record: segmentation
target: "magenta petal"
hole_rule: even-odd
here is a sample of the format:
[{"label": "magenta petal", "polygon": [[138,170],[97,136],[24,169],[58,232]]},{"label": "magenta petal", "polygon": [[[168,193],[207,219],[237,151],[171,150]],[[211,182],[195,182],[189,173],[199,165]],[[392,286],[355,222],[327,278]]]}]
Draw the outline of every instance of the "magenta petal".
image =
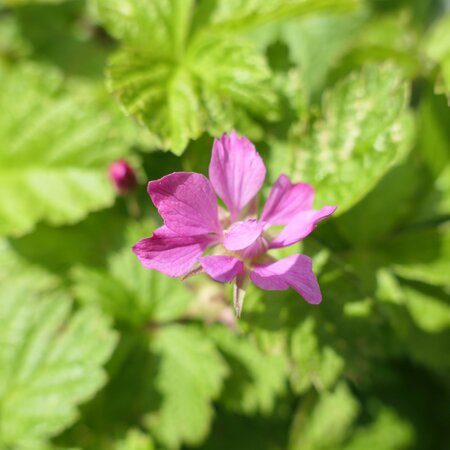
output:
[{"label": "magenta petal", "polygon": [[189,236],[201,235],[209,233],[221,234],[222,232],[218,216],[218,209],[215,194],[210,182],[205,176],[200,174],[187,172],[176,172],[154,181],[149,182],[148,187],[148,192],[158,211],[164,220],[165,225],[170,229],[180,235]]},{"label": "magenta petal", "polygon": [[330,215],[336,210],[336,206],[326,206],[317,211],[313,210],[303,211],[298,214],[290,221],[273,241],[269,243],[269,248],[279,248],[291,245],[301,240],[310,234],[315,228],[318,222],[324,219]]},{"label": "magenta petal", "polygon": [[247,219],[249,220],[234,223],[226,233],[223,244],[226,249],[230,251],[236,251],[244,249],[250,246],[258,240],[262,234],[265,223],[252,219]]},{"label": "magenta petal", "polygon": [[199,258],[200,263],[205,271],[210,277],[219,282],[227,282],[231,281],[238,275],[243,272],[243,262],[236,258],[228,256],[207,256]]},{"label": "magenta petal", "polygon": [[281,175],[274,184],[264,207],[262,214],[261,219],[273,225],[286,225],[293,219],[295,215],[302,211],[311,209],[314,197],[314,190],[311,185],[304,183],[293,184],[286,175]]},{"label": "magenta petal", "polygon": [[213,147],[212,156],[209,168],[209,177],[214,188],[217,194],[224,202],[229,209],[233,221],[238,219],[241,209],[248,204],[261,188],[265,177],[266,171],[263,161],[252,143],[245,137],[238,137],[234,129],[230,135],[223,134],[220,140],[215,140]]},{"label": "magenta petal", "polygon": [[180,236],[165,227],[158,228],[152,237],[144,239],[135,244],[132,249],[139,259],[142,265],[147,268],[156,270],[172,277],[177,277],[187,275],[207,247],[215,243],[213,238],[207,235],[199,236]]},{"label": "magenta petal", "polygon": [[255,265],[250,275],[250,278],[256,286],[268,291],[279,290],[285,290],[290,287],[297,291],[308,303],[317,304],[321,303],[322,297],[317,279],[312,270],[312,261],[310,257],[298,254],[293,255],[270,264],[260,265]]}]

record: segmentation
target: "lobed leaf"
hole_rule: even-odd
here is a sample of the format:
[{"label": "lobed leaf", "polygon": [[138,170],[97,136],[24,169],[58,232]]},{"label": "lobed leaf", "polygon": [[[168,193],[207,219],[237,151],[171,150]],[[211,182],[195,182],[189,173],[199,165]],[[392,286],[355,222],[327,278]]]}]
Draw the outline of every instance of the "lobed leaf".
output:
[{"label": "lobed leaf", "polygon": [[313,125],[308,136],[296,144],[293,151],[292,174],[294,179],[308,182],[315,186],[318,205],[338,205],[337,213],[341,214],[364,196],[411,145],[412,131],[410,116],[406,114],[407,88],[400,73],[393,65],[369,66],[360,72],[354,73],[325,95],[322,108],[322,117]]},{"label": "lobed leaf", "polygon": [[306,15],[317,13],[324,11],[329,12],[342,12],[354,10],[361,4],[359,0],[249,0],[227,0],[229,1],[216,2],[218,5],[212,16],[212,22],[215,28],[220,30],[223,29],[235,31],[245,30],[252,27],[259,26],[269,23]]},{"label": "lobed leaf", "polygon": [[119,321],[134,326],[140,326],[147,325],[149,321],[162,322],[178,319],[185,312],[193,297],[182,281],[170,278],[154,270],[144,269],[136,256],[131,250],[131,246],[146,234],[151,234],[150,230],[155,229],[154,224],[148,222],[134,226],[128,226],[126,233],[128,235],[124,246],[118,251],[109,256],[106,269],[95,269],[80,265],[72,271],[72,277],[75,283],[74,291],[78,299],[87,305],[95,305]]},{"label": "lobed leaf", "polygon": [[448,224],[444,224],[436,228],[431,227],[420,229],[411,229],[398,234],[385,241],[384,245],[379,248],[384,256],[391,264],[395,272],[399,275],[406,278],[432,284],[445,286],[449,286],[450,260],[450,228]]},{"label": "lobed leaf", "polygon": [[107,177],[107,164],[125,151],[119,147],[113,120],[107,111],[103,113],[90,104],[83,93],[80,97],[64,92],[61,85],[62,80],[58,73],[31,66],[0,70],[0,109],[9,112],[0,119],[0,195],[0,235],[20,235],[31,230],[37,222],[44,220],[54,225],[73,223],[85,217],[88,212],[112,205],[114,193]]},{"label": "lobed leaf", "polygon": [[327,76],[332,68],[354,41],[355,36],[365,23],[366,15],[360,11],[356,13],[348,14],[323,14],[289,22],[280,27],[281,38],[289,48],[289,55],[292,60],[299,68],[304,94],[308,99],[322,90],[325,84]]},{"label": "lobed leaf", "polygon": [[124,439],[117,444],[114,448],[114,450],[154,450],[153,440],[147,435],[143,433],[138,430],[133,429],[128,432]]},{"label": "lobed leaf", "polygon": [[67,0],[1,0],[1,3],[5,4],[6,6],[13,7],[19,7],[24,5],[33,4],[40,4],[38,3],[47,4],[57,4],[63,2]]},{"label": "lobed leaf", "polygon": [[320,348],[317,336],[315,334],[315,321],[310,317],[301,322],[303,323],[294,331],[291,340],[291,352],[294,365],[291,375],[291,380],[294,390],[299,393],[304,393],[312,386],[321,391],[331,388],[340,375],[344,367],[344,359],[330,346],[325,346]]},{"label": "lobed leaf", "polygon": [[50,291],[46,288],[39,288],[37,281],[43,276],[30,274],[12,278],[0,286],[0,409],[2,418],[0,424],[0,443],[5,446],[34,445],[53,436],[75,421],[77,414],[77,406],[92,396],[105,383],[105,374],[101,367],[109,357],[115,345],[116,337],[109,327],[106,319],[96,309],[84,308],[71,316],[71,303],[65,294]]},{"label": "lobed leaf", "polygon": [[393,450],[402,450],[410,447],[413,440],[414,432],[411,425],[401,417],[393,410],[383,406],[377,413],[374,421],[365,426],[358,427],[352,435],[350,442],[343,447],[343,450],[368,450],[372,449]]},{"label": "lobed leaf", "polygon": [[306,404],[300,407],[296,417],[289,448],[292,450],[300,449],[305,450],[320,450],[340,448],[341,445],[350,432],[353,421],[355,420],[359,410],[359,404],[350,391],[346,384],[342,382],[336,388],[333,392],[328,392],[323,394],[319,397],[317,402],[311,405]]},{"label": "lobed leaf", "polygon": [[269,85],[270,73],[263,58],[247,42],[234,38],[223,41],[210,38],[191,46],[190,53],[182,64],[173,61],[167,56],[162,56],[149,49],[124,49],[115,54],[110,61],[108,76],[108,85],[111,92],[118,97],[128,113],[135,116],[159,137],[161,146],[178,154],[182,153],[190,140],[198,138],[204,130],[216,133],[235,126],[237,117],[252,115],[263,117],[273,117],[276,106],[276,98]]},{"label": "lobed leaf", "polygon": [[403,288],[404,299],[407,309],[417,326],[430,333],[435,333],[450,329],[450,301],[448,301],[448,294],[442,291],[432,289],[426,286],[421,287],[417,286],[405,285]]},{"label": "lobed leaf", "polygon": [[426,55],[438,65],[440,73],[440,79],[438,84],[438,88],[449,96],[450,90],[450,14],[445,14],[433,26],[427,36],[424,43],[424,50]]},{"label": "lobed leaf", "polygon": [[286,3],[275,0],[264,2],[251,0],[226,2],[205,2],[156,0],[151,2],[140,0],[97,0],[96,4],[99,14],[105,25],[112,34],[123,42],[124,46],[110,60],[108,75],[109,90],[119,99],[128,114],[135,116],[157,137],[162,148],[181,154],[192,139],[197,139],[205,131],[214,134],[245,125],[245,130],[256,129],[254,119],[272,120],[278,113],[277,99],[271,81],[271,74],[264,58],[249,42],[232,33],[247,27],[326,9],[336,11],[352,9],[358,4],[358,0],[292,0]]},{"label": "lobed leaf", "polygon": [[161,365],[156,380],[156,386],[162,397],[162,404],[156,415],[149,418],[149,425],[155,436],[169,448],[179,448],[183,442],[189,445],[197,445],[206,437],[213,417],[212,401],[218,397],[228,370],[221,356],[217,351],[211,341],[207,340],[201,332],[194,327],[173,325],[160,328],[155,335],[154,342],[151,343],[151,350],[161,358]]},{"label": "lobed leaf", "polygon": [[224,390],[221,400],[230,410],[250,414],[258,412],[268,414],[273,411],[277,397],[284,392],[287,366],[287,362],[282,354],[274,352],[270,353],[262,350],[251,336],[241,338],[224,328],[213,328],[212,336],[218,348],[223,352],[231,370],[230,374],[225,383]]},{"label": "lobed leaf", "polygon": [[336,226],[342,236],[354,246],[371,244],[382,241],[391,233],[410,217],[417,214],[417,194],[421,192],[423,180],[419,177],[424,167],[417,165],[413,158],[409,157],[388,170],[373,189],[362,199],[349,210],[336,219]]}]

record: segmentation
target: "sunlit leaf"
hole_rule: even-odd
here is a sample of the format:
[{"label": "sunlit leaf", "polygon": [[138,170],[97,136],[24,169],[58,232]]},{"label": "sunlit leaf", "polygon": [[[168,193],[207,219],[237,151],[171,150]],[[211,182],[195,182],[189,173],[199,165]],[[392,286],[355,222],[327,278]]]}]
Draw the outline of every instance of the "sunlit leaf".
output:
[{"label": "sunlit leaf", "polygon": [[47,4],[58,4],[63,2],[67,0],[1,0],[0,5],[3,3],[4,4],[8,6],[15,7],[17,7],[29,4],[40,4],[38,3]]},{"label": "sunlit leaf", "polygon": [[410,446],[414,435],[411,425],[400,417],[391,409],[385,407],[380,409],[377,413],[375,420],[368,425],[357,428],[351,438],[349,443],[342,448],[345,450],[369,450],[373,449],[392,450],[402,450]]},{"label": "sunlit leaf", "polygon": [[61,78],[57,73],[28,66],[14,69],[0,70],[0,109],[9,113],[2,115],[0,122],[0,196],[2,200],[0,207],[0,234],[19,235],[31,230],[37,222],[43,220],[55,225],[73,223],[85,217],[88,212],[111,205],[115,196],[107,177],[107,163],[127,151],[118,145],[117,136],[111,116],[90,105],[84,94],[79,98],[73,93],[64,92]]},{"label": "sunlit leaf", "polygon": [[211,341],[207,340],[199,330],[193,327],[174,325],[160,328],[155,335],[150,347],[161,359],[161,366],[155,384],[162,397],[162,403],[158,413],[148,419],[150,427],[159,440],[170,448],[179,448],[182,443],[195,445],[201,442],[207,435],[213,415],[212,400],[217,398],[228,370],[221,356],[217,351]]},{"label": "sunlit leaf", "polygon": [[307,405],[301,406],[297,414],[289,448],[292,450],[320,450],[340,448],[340,445],[351,431],[351,426],[357,415],[359,410],[359,404],[345,384],[339,384],[334,391],[322,394],[314,405]]},{"label": "sunlit leaf", "polygon": [[16,445],[32,445],[53,436],[72,423],[77,417],[77,406],[91,397],[105,383],[105,374],[101,367],[109,357],[115,344],[115,336],[104,317],[95,309],[87,308],[80,310],[71,316],[71,303],[66,294],[39,287],[40,275],[15,277],[0,286],[0,407],[2,414],[0,425],[0,443],[7,447]]},{"label": "sunlit leaf", "polygon": [[365,15],[361,13],[334,15],[320,15],[289,22],[281,28],[280,33],[283,40],[288,45],[290,58],[298,65],[301,77],[307,96],[314,94],[323,87],[328,73],[333,66],[353,42],[357,31],[363,26]]},{"label": "sunlit leaf", "polygon": [[251,414],[259,411],[266,414],[273,410],[277,396],[284,391],[287,363],[283,355],[275,353],[271,354],[260,349],[257,342],[249,336],[240,338],[225,328],[218,328],[213,330],[213,337],[218,347],[224,354],[231,369],[229,376],[226,381],[221,401],[231,410]]},{"label": "sunlit leaf", "polygon": [[310,317],[304,321],[293,333],[291,344],[291,351],[293,360],[295,364],[292,372],[291,379],[294,388],[297,392],[302,393],[312,386],[321,391],[332,387],[336,381],[344,367],[344,362],[342,358],[332,347],[328,346],[320,348],[315,332],[315,321]]},{"label": "sunlit leaf", "polygon": [[359,200],[372,188],[388,169],[411,145],[412,122],[406,112],[407,88],[400,74],[391,64],[385,66],[369,66],[359,73],[354,73],[325,95],[322,108],[322,117],[314,124],[309,136],[300,138],[295,142],[292,157],[293,170],[291,171],[294,179],[309,182],[316,188],[317,205],[338,205],[338,214],[343,212]]},{"label": "sunlit leaf", "polygon": [[450,14],[445,14],[439,21],[434,24],[427,37],[424,44],[424,50],[428,57],[438,64],[440,71],[440,80],[441,88],[440,90],[449,95],[450,91]]},{"label": "sunlit leaf", "polygon": [[415,216],[417,211],[415,200],[423,183],[420,174],[423,169],[410,157],[391,168],[368,194],[349,210],[336,219],[336,226],[340,233],[353,245],[361,245],[378,242],[384,238],[410,216]]},{"label": "sunlit leaf", "polygon": [[269,83],[270,73],[264,60],[249,43],[235,38],[224,40],[210,38],[205,42],[201,41],[192,46],[182,65],[149,49],[142,50],[126,48],[113,56],[109,68],[109,88],[120,100],[128,112],[135,116],[160,138],[160,145],[178,154],[183,152],[190,139],[198,138],[203,131],[208,130],[215,134],[236,125],[236,119],[249,114],[262,117],[272,117],[276,108],[276,99]]},{"label": "sunlit leaf", "polygon": [[420,132],[418,136],[419,144],[419,148],[425,161],[432,171],[433,175],[438,176],[444,171],[450,160],[450,150],[448,144],[450,137],[450,121],[449,108],[445,96],[441,95],[434,95],[429,88],[425,94],[420,105]]},{"label": "sunlit leaf", "polygon": [[152,322],[162,322],[179,318],[186,310],[193,297],[181,280],[170,278],[156,271],[143,268],[136,256],[131,250],[131,246],[140,238],[137,237],[141,232],[141,238],[151,234],[152,224],[148,224],[147,228],[143,226],[135,227],[129,234],[135,237],[127,239],[123,249],[111,255],[108,261],[106,269],[97,269],[80,266],[76,267],[73,272],[75,294],[83,303],[98,306],[118,320],[135,326],[148,324]]},{"label": "sunlit leaf", "polygon": [[234,127],[241,129],[245,124],[247,134],[254,126],[254,119],[270,120],[276,117],[278,107],[270,72],[262,54],[247,41],[236,35],[236,30],[322,10],[342,11],[354,8],[359,2],[355,0],[292,0],[287,3],[274,0],[267,2],[244,0],[196,4],[192,1],[173,1],[158,0],[149,3],[138,0],[115,1],[97,0],[96,4],[100,16],[109,31],[123,42],[123,48],[110,60],[108,83],[111,92],[120,100],[126,111],[148,127],[151,132],[159,138],[159,145],[178,154],[182,153],[191,139],[196,139],[205,131],[216,134]]},{"label": "sunlit leaf", "polygon": [[154,446],[152,441],[150,437],[141,432],[137,430],[130,430],[127,434],[125,438],[117,444],[114,448],[114,450],[154,450]]},{"label": "sunlit leaf", "polygon": [[445,292],[432,289],[426,286],[419,286],[407,285],[403,287],[403,293],[405,304],[415,323],[424,330],[431,333],[443,331],[450,328],[450,302],[448,296]]},{"label": "sunlit leaf", "polygon": [[385,241],[383,245],[380,249],[392,266],[397,274],[410,279],[432,284],[443,285],[448,285],[450,281],[448,275],[450,272],[450,230],[449,226],[445,224],[436,228],[430,227],[422,229],[414,229],[401,233]]},{"label": "sunlit leaf", "polygon": [[213,15],[212,22],[216,28],[237,31],[285,19],[291,19],[296,16],[300,16],[317,13],[324,11],[339,12],[353,10],[362,3],[358,0],[265,0],[230,0],[226,1],[218,2],[218,6]]}]

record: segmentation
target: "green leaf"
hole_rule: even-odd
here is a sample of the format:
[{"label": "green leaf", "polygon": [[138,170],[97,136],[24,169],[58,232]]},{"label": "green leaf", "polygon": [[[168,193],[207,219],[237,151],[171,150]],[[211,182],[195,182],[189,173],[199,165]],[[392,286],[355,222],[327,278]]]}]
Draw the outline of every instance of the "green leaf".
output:
[{"label": "green leaf", "polygon": [[332,347],[328,346],[320,348],[318,340],[315,334],[315,330],[316,324],[313,318],[309,317],[303,321],[301,325],[294,331],[291,341],[291,352],[294,365],[291,375],[291,381],[295,391],[299,393],[305,392],[312,386],[321,391],[331,388],[338,378],[344,367],[344,360]]},{"label": "green leaf", "polygon": [[379,249],[386,260],[390,262],[395,272],[402,277],[427,283],[445,286],[449,284],[450,262],[450,227],[447,223],[439,227],[433,228],[414,229],[402,232],[386,240]]},{"label": "green leaf", "polygon": [[439,90],[447,94],[447,97],[450,93],[450,14],[447,14],[434,24],[424,42],[424,50],[426,55],[431,59],[438,64],[440,71],[440,82],[438,85]]},{"label": "green leaf", "polygon": [[[380,242],[411,215],[417,215],[416,197],[423,183],[421,176],[424,166],[416,164],[412,157],[410,157],[391,168],[368,194],[349,210],[335,220],[335,224],[341,235],[353,246],[363,246],[371,243]],[[385,199],[390,198],[388,203]]]},{"label": "green leaf", "polygon": [[42,275],[29,274],[11,279],[0,286],[0,409],[1,413],[0,432],[0,443],[7,446],[35,444],[55,435],[77,419],[77,405],[89,399],[105,382],[105,375],[101,367],[109,357],[114,347],[116,339],[104,317],[95,309],[85,308],[71,315],[71,302],[65,295],[39,286]]},{"label": "green leaf", "polygon": [[41,443],[33,442],[32,444],[28,445],[29,444],[21,445],[19,446],[21,447],[15,447],[14,450],[82,450],[81,448],[77,447],[65,447],[55,446],[48,443],[49,442]]},{"label": "green leaf", "polygon": [[14,19],[13,22],[18,34],[16,42],[6,42],[10,47],[10,55],[14,58],[30,56],[34,61],[51,66],[56,66],[66,75],[70,77],[82,77],[83,81],[94,80],[103,81],[104,67],[109,50],[107,45],[102,41],[92,38],[93,28],[93,23],[86,14],[86,2],[80,1],[23,1],[19,0],[16,5],[24,3],[21,7],[15,9],[9,17]]},{"label": "green leaf", "polygon": [[410,116],[406,114],[407,88],[399,72],[393,65],[369,66],[358,73],[353,73],[324,97],[322,109],[322,118],[315,122],[308,137],[301,137],[294,147],[292,175],[294,179],[309,182],[316,188],[317,205],[338,205],[338,214],[342,213],[364,196],[378,181],[396,160],[405,153],[411,143],[412,125]]},{"label": "green leaf", "polygon": [[65,0],[1,0],[0,4],[2,3],[8,6],[13,7],[17,7],[30,4],[35,4],[39,3],[48,4],[56,4],[61,3],[67,1]]},{"label": "green leaf", "polygon": [[194,4],[194,0],[175,0],[171,1],[161,0],[144,1],[140,0],[95,0],[97,12],[110,33],[118,39],[142,48],[151,48],[156,53],[161,54],[182,51],[186,40]]},{"label": "green leaf", "polygon": [[[392,342],[400,353],[434,371],[441,372],[446,376],[450,367],[450,361],[445,357],[450,341],[450,328],[448,324],[448,312],[444,312],[444,318],[438,317],[443,311],[448,309],[448,293],[443,292],[436,288],[419,283],[401,282],[388,271],[379,272],[378,281],[379,286],[377,294],[378,298],[382,303],[383,314],[388,320],[395,334]],[[431,304],[427,304],[431,294],[434,298]],[[421,314],[430,314],[430,317],[421,317]],[[410,289],[405,291],[405,286]]]},{"label": "green leaf", "polygon": [[337,3],[329,0],[293,0],[287,4],[278,0],[267,2],[244,1],[203,3],[198,5],[191,1],[172,1],[158,0],[148,3],[137,0],[117,1],[97,0],[98,12],[108,30],[123,42],[124,47],[109,60],[108,85],[110,90],[120,101],[128,114],[135,116],[159,139],[159,145],[179,155],[183,152],[191,139],[196,139],[205,131],[215,135],[236,126],[248,134],[248,130],[259,130],[254,125],[256,119],[271,120],[277,116],[278,103],[271,81],[271,74],[264,58],[251,43],[235,34],[235,28],[242,28],[324,9],[341,11],[353,8],[358,0],[341,0]]},{"label": "green leaf", "polygon": [[271,86],[270,73],[264,58],[250,43],[236,36],[218,37],[213,33],[194,34],[190,33],[193,21],[194,7],[192,1],[180,1],[168,2],[161,0],[149,3],[132,0],[110,2],[105,0],[98,0],[97,5],[101,17],[111,33],[123,40],[124,46],[110,60],[108,75],[109,90],[120,100],[127,113],[137,117],[159,140],[159,145],[178,154],[182,153],[191,139],[196,139],[205,131],[215,134],[257,118],[273,118],[277,108],[277,99]]},{"label": "green leaf", "polygon": [[179,448],[182,443],[190,445],[197,445],[207,436],[213,415],[212,401],[219,396],[227,371],[227,367],[212,343],[197,328],[177,325],[172,325],[158,329],[151,344],[151,350],[161,358],[161,365],[156,380],[156,386],[162,397],[162,404],[157,414],[149,418],[149,426],[156,437],[169,448]]},{"label": "green leaf", "polygon": [[401,305],[405,307],[417,327],[429,333],[438,333],[450,328],[450,304],[447,293],[443,290],[439,288],[421,283],[397,280],[394,275],[387,271],[381,270],[378,275],[378,295],[381,300],[396,305]]},{"label": "green leaf", "polygon": [[242,115],[248,119],[248,114],[254,114],[261,117],[274,115],[270,112],[276,108],[276,99],[269,84],[270,72],[264,60],[249,43],[235,38],[224,41],[211,38],[205,42],[200,42],[192,48],[184,63],[178,64],[172,61],[166,56],[154,55],[151,49],[142,50],[126,48],[113,56],[110,61],[108,76],[108,85],[112,93],[117,96],[129,114],[134,115],[159,137],[161,146],[178,154],[182,154],[190,139],[197,139],[205,129],[216,135],[218,130],[230,129]]},{"label": "green leaf", "polygon": [[300,407],[295,419],[291,437],[290,450],[320,450],[340,448],[340,445],[349,434],[351,430],[351,426],[357,415],[359,408],[359,404],[345,384],[340,383],[333,392],[325,393],[321,395],[316,403],[312,405],[306,404]]},{"label": "green leaf", "polygon": [[282,353],[262,351],[254,337],[247,335],[243,337],[238,336],[228,329],[215,327],[212,331],[212,336],[218,347],[224,354],[231,369],[230,374],[226,380],[221,400],[229,410],[249,414],[254,414],[258,412],[268,414],[273,411],[277,396],[284,392],[287,366],[287,362]]},{"label": "green leaf", "polygon": [[0,235],[19,235],[31,230],[38,221],[44,220],[55,225],[73,223],[85,217],[88,212],[111,205],[114,198],[114,193],[107,177],[107,164],[125,151],[118,144],[117,135],[110,115],[92,107],[84,94],[79,96],[64,92],[61,85],[62,80],[57,72],[28,66],[0,71],[0,109],[9,113],[2,115],[0,122],[0,193],[2,200],[0,207]]},{"label": "green leaf", "polygon": [[273,22],[289,19],[298,16],[313,14],[323,11],[330,12],[344,12],[356,9],[362,3],[358,0],[249,0],[230,0],[216,2],[218,5],[213,15],[212,22],[214,28],[219,30],[224,29],[228,31],[239,31]]},{"label": "green leaf", "polygon": [[200,117],[201,111],[192,75],[186,70],[179,70],[171,63],[162,59],[156,59],[150,54],[133,50],[125,50],[114,55],[110,61],[108,76],[108,86],[112,93],[117,96],[128,112],[135,116],[160,138],[160,144],[163,148],[171,149],[177,154],[182,153],[190,138],[196,138],[201,134]]},{"label": "green leaf", "polygon": [[353,41],[356,33],[364,24],[365,15],[358,13],[343,15],[321,15],[303,18],[300,20],[289,22],[280,27],[280,36],[289,48],[289,56],[299,67],[302,82],[308,97],[319,92],[325,83],[329,71]]},{"label": "green leaf", "polygon": [[410,314],[417,326],[430,333],[440,332],[450,328],[450,301],[448,301],[448,295],[442,291],[426,286],[421,287],[412,285],[403,285],[403,291],[404,301]]},{"label": "green leaf", "polygon": [[411,22],[411,16],[403,11],[398,13],[369,16],[358,32],[353,35],[351,45],[341,59],[337,62],[330,75],[331,79],[337,75],[347,74],[350,70],[359,68],[370,63],[380,63],[391,61],[409,78],[413,78],[422,72],[422,61],[417,51],[420,36],[417,30]]},{"label": "green leaf", "polygon": [[[44,224],[38,224],[33,232],[19,238],[9,240],[9,245],[14,251],[16,255],[25,259],[30,263],[45,267],[46,270],[60,274],[64,274],[74,266],[104,267],[111,252],[123,247],[123,234],[127,224],[127,218],[121,212],[119,203],[116,207],[92,213],[83,221],[74,225],[61,227],[54,227]],[[89,245],[82,245],[87,236],[89,236]]]},{"label": "green leaf", "polygon": [[450,150],[448,144],[450,140],[450,123],[448,101],[443,95],[436,95],[428,88],[420,104],[420,131],[418,135],[418,143],[419,149],[425,161],[433,174],[437,177],[444,171],[447,166],[450,159]]},{"label": "green leaf", "polygon": [[151,438],[147,435],[137,430],[130,430],[127,434],[124,440],[120,441],[114,448],[114,450],[154,450],[154,446]]},{"label": "green leaf", "polygon": [[390,408],[382,407],[377,413],[375,420],[366,426],[358,427],[353,434],[349,443],[343,447],[343,450],[370,450],[374,449],[383,450],[402,450],[411,447],[414,435],[414,431],[409,423],[404,420]]},{"label": "green leaf", "polygon": [[74,290],[77,298],[85,304],[98,306],[107,313],[118,320],[136,326],[148,324],[150,321],[161,322],[177,319],[185,312],[193,297],[181,280],[171,278],[154,270],[144,269],[130,247],[138,240],[148,236],[154,225],[148,223],[144,226],[137,226],[128,230],[129,237],[124,247],[109,257],[107,269],[95,269],[82,266],[76,267],[72,273],[75,283]]}]

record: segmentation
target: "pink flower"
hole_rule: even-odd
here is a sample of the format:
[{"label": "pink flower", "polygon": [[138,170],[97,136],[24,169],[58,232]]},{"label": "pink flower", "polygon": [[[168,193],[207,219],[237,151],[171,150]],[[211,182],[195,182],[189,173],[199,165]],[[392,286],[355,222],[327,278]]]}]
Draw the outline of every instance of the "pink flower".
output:
[{"label": "pink flower", "polygon": [[[234,303],[238,317],[240,315],[245,287],[250,279],[258,287],[269,291],[293,288],[309,303],[318,304],[322,298],[317,280],[312,270],[312,262],[310,257],[298,253],[277,261],[267,253],[271,250],[289,246],[303,239],[313,231],[317,223],[335,212],[336,206],[326,206],[318,210],[312,209],[314,189],[306,183],[292,183],[287,176],[281,175],[274,184],[258,220],[256,216],[256,197],[263,184],[266,173],[264,163],[251,142],[246,137],[239,137],[234,130],[230,135],[224,134],[219,141],[215,139],[209,169],[209,180],[202,174],[186,172],[173,173],[148,184],[148,192],[164,221],[164,225],[156,230],[152,236],[138,242],[133,249],[144,267],[156,270],[172,277],[184,277],[202,270],[218,282],[234,282]],[[228,210],[218,207],[216,195],[221,198]],[[274,227],[281,228],[279,232],[274,232]],[[204,255],[208,248],[210,253]]]},{"label": "pink flower", "polygon": [[137,181],[135,173],[131,166],[124,160],[119,160],[112,163],[109,167],[109,175],[110,179],[114,186],[117,192],[121,195],[125,195],[133,191],[137,186]]}]

